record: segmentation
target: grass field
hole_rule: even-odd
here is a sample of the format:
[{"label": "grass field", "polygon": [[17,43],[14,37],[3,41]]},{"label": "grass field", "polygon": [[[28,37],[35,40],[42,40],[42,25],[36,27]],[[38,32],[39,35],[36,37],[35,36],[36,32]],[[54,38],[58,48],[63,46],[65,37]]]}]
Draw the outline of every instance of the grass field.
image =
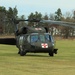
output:
[{"label": "grass field", "polygon": [[48,57],[50,56],[46,53],[47,54],[43,53],[40,54],[40,53],[33,54],[35,53],[29,53],[25,56],[23,56],[23,57],[17,54],[18,50],[15,46],[4,45],[0,45],[0,75],[75,75],[75,40],[59,40],[57,41],[56,42],[56,46],[59,50],[58,49],[58,54],[53,57]]}]

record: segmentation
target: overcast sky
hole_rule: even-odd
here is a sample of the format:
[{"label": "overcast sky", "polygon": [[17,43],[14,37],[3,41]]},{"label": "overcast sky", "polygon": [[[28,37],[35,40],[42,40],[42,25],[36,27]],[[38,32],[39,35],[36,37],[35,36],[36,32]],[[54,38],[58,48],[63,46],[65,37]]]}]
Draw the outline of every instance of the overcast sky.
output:
[{"label": "overcast sky", "polygon": [[0,0],[0,6],[2,6],[6,7],[7,10],[9,7],[15,8],[13,7],[17,6],[18,11],[18,15],[23,15],[28,16],[32,11],[34,13],[36,11],[41,12],[43,14],[48,13],[46,14],[55,13],[53,12],[57,11],[58,8],[62,8],[61,9],[63,13],[70,11],[70,12],[74,10],[75,10],[75,0]]}]

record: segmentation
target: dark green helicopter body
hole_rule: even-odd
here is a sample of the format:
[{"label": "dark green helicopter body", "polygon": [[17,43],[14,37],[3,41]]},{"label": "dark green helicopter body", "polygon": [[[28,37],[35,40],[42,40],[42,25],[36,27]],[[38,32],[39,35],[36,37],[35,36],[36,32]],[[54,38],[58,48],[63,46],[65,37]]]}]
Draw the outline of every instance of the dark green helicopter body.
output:
[{"label": "dark green helicopter body", "polygon": [[50,56],[54,56],[54,54],[57,54],[57,50],[59,50],[55,48],[55,43],[53,38],[48,32],[48,28],[43,26],[40,27],[39,25],[34,27],[32,27],[26,26],[19,29],[18,30],[18,25],[17,24],[21,21],[37,22],[44,23],[50,23],[47,25],[59,25],[68,27],[75,28],[75,23],[67,22],[60,21],[46,20],[39,20],[35,19],[29,20],[30,19],[24,20],[17,20],[13,19],[9,21],[13,21],[13,22],[15,26],[15,31],[16,29],[15,34],[15,38],[0,38],[0,44],[3,44],[16,45],[19,50],[18,54],[20,54],[22,56],[26,55],[27,52],[33,52],[36,53],[36,52],[40,53],[38,52],[42,53],[46,52],[44,53],[49,53]]},{"label": "dark green helicopter body", "polygon": [[54,40],[52,36],[47,32],[46,28],[42,27],[25,27],[21,28],[21,29],[17,31],[16,35],[18,36],[16,36],[17,42],[17,47],[19,48],[19,52],[18,52],[21,56],[26,55],[27,52],[32,52],[37,53],[35,52],[40,52],[45,53],[43,52],[48,53],[49,53],[50,56],[53,56],[55,52],[55,55],[57,53],[57,49],[54,48]]}]

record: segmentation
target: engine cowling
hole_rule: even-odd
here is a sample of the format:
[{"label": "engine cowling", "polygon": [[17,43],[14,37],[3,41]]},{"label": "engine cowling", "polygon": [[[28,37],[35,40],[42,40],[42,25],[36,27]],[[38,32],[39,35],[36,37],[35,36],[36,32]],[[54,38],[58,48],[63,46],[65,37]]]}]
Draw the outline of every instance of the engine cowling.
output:
[{"label": "engine cowling", "polygon": [[17,35],[17,36],[21,34],[26,34],[27,32],[27,28],[25,27],[24,27],[20,28],[20,29],[16,31],[15,35]]}]

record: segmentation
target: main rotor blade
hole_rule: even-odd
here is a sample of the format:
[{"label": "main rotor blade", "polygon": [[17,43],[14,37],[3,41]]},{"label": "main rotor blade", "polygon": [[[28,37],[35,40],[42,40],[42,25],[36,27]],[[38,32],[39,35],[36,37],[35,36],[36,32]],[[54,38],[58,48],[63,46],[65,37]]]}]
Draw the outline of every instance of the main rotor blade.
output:
[{"label": "main rotor blade", "polygon": [[75,28],[75,23],[69,22],[59,21],[47,20],[42,20],[39,22],[44,23],[49,23],[50,25],[54,24],[57,25],[66,26],[70,27]]},{"label": "main rotor blade", "polygon": [[35,22],[48,23],[50,24],[48,25],[57,25],[70,27],[75,28],[75,23],[70,22],[58,21],[50,20],[46,20],[34,19],[25,19],[27,20],[23,19],[18,19],[20,20],[15,19],[11,19],[8,21],[11,21],[15,24],[17,24],[22,21],[24,21]]}]

